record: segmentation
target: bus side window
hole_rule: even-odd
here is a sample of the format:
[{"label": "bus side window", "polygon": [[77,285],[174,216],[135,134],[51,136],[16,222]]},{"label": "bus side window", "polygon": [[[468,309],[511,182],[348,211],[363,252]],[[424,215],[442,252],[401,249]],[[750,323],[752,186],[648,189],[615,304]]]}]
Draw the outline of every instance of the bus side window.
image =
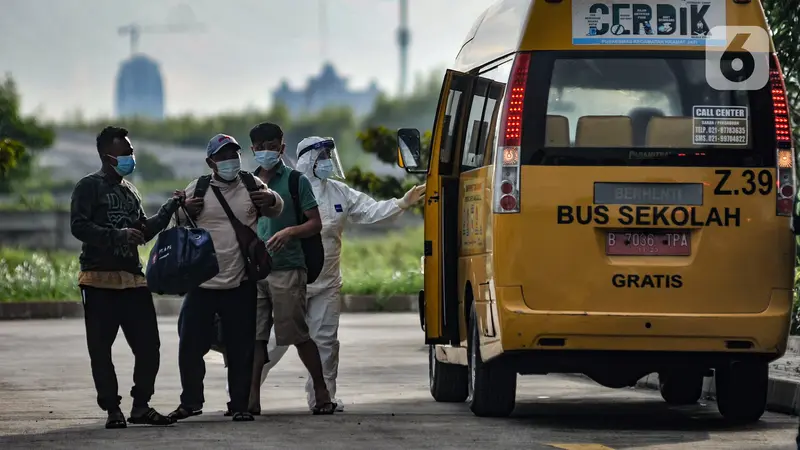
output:
[{"label": "bus side window", "polygon": [[440,163],[444,165],[450,164],[452,157],[457,119],[460,108],[463,92],[455,89],[450,89],[448,94],[445,112],[445,116],[443,120],[443,127],[444,131],[441,136],[442,141],[440,147]]},{"label": "bus side window", "polygon": [[488,79],[478,78],[475,82],[474,92],[469,106],[469,115],[467,119],[466,126],[464,144],[461,162],[461,172],[473,169],[482,166],[482,158],[485,150],[480,146],[481,136],[487,136],[488,125],[484,120],[484,108],[486,104],[487,97],[486,96],[489,85]]}]

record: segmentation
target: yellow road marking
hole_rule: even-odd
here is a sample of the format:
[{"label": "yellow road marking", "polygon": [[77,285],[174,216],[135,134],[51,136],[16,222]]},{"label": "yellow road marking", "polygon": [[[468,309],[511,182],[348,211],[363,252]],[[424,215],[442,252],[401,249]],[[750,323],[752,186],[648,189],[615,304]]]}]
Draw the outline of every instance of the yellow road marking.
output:
[{"label": "yellow road marking", "polygon": [[552,447],[561,449],[566,450],[614,450],[613,448],[609,447],[599,444],[561,444],[554,443],[550,444],[545,444]]}]

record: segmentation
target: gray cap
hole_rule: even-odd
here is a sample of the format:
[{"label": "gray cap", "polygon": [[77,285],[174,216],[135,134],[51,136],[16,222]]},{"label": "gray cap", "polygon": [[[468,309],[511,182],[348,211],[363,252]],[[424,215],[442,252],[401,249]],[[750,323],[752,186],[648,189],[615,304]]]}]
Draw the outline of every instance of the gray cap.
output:
[{"label": "gray cap", "polygon": [[210,157],[216,153],[225,146],[229,144],[233,144],[239,151],[242,148],[238,142],[231,136],[223,134],[217,134],[210,140],[207,146],[207,157]]}]

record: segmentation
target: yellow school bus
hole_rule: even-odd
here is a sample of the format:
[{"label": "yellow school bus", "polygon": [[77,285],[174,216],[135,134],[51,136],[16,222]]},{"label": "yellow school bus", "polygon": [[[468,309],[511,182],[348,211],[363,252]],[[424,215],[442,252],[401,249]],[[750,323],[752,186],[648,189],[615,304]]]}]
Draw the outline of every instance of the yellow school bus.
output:
[{"label": "yellow school bus", "polygon": [[757,421],[765,410],[769,362],[785,354],[793,290],[795,160],[785,86],[759,0],[502,0],[490,7],[476,20],[443,83],[429,151],[421,148],[418,129],[398,130],[398,163],[409,172],[428,174],[425,204],[424,289],[420,294],[421,322],[429,348],[431,393],[438,402],[465,402],[478,416],[508,416],[514,409],[518,374],[581,373],[609,388],[632,386],[643,376],[657,372],[663,398],[671,404],[693,404],[700,398],[704,377],[714,376],[719,410],[726,419],[742,422]]}]

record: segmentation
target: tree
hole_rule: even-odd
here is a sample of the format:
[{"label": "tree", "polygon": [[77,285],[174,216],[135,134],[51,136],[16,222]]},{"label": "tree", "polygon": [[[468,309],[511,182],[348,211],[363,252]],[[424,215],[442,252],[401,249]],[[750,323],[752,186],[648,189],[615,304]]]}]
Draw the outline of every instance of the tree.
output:
[{"label": "tree", "polygon": [[[366,129],[358,134],[358,140],[365,152],[375,155],[380,161],[389,164],[396,164],[398,153],[397,133],[383,126],[379,126]],[[423,168],[428,166],[428,156],[430,151],[431,131],[425,131],[421,136],[421,147],[420,164]]]},{"label": "tree", "polygon": [[137,176],[144,181],[157,181],[174,179],[175,177],[174,171],[167,165],[162,163],[155,154],[145,150],[137,150],[136,153]]},{"label": "tree", "polygon": [[[380,199],[399,198],[414,185],[424,182],[424,174],[409,176],[403,181],[391,176],[380,177],[372,173],[362,171],[359,167],[355,167],[346,172],[346,179],[351,186],[361,191],[368,192],[373,196]],[[358,134],[358,139],[365,152],[373,154],[381,161],[388,164],[397,164],[397,134],[385,127],[378,126],[370,128]],[[429,154],[431,132],[427,132],[421,137],[423,154],[421,160],[422,167],[427,167],[427,154]],[[415,207],[414,210],[419,211],[420,207]]]},{"label": "tree", "polygon": [[41,125],[37,119],[32,117],[21,117],[20,112],[20,98],[16,85],[8,74],[0,85],[0,143],[0,168],[0,192],[10,192],[13,182],[26,179],[30,174],[35,151],[52,145],[54,138],[54,133],[51,128]]},{"label": "tree", "polygon": [[[362,131],[357,134],[358,141],[365,152],[373,155],[382,162],[397,165],[397,128],[416,128],[422,131],[421,142],[421,167],[427,167],[431,135],[430,129],[433,123],[440,93],[443,71],[435,69],[425,77],[419,77],[411,96],[398,98],[380,97],[376,103],[371,114],[364,119]],[[347,180],[354,187],[380,198],[392,198],[401,197],[412,185],[424,182],[424,175],[412,175],[401,181],[391,176],[380,177],[354,168],[346,173]]]},{"label": "tree", "polygon": [[9,139],[3,139],[0,143],[0,181],[12,170],[17,167],[18,163],[25,153],[25,148],[19,142]]},{"label": "tree", "polygon": [[443,71],[436,69],[423,78],[419,78],[410,96],[392,99],[385,96],[379,97],[371,113],[364,119],[363,128],[370,128],[381,126],[392,129],[403,128],[416,128],[422,130],[429,130],[434,119],[442,83]]},{"label": "tree", "polygon": [[62,123],[61,127],[68,129],[97,133],[110,123],[128,129],[136,139],[146,140],[183,146],[192,146],[204,149],[211,137],[217,133],[225,133],[233,136],[242,143],[249,142],[249,131],[255,124],[266,121],[277,123],[283,125],[289,121],[289,114],[285,107],[277,105],[269,111],[250,110],[238,113],[224,113],[216,116],[206,117],[196,117],[190,114],[165,119],[160,121],[146,118],[121,118],[115,119],[105,118],[88,121],[75,119],[71,122]]},{"label": "tree", "polygon": [[797,16],[798,1],[782,0],[763,0],[762,2],[772,34],[774,45],[786,80],[787,92],[792,116],[795,126],[796,143],[800,142],[800,93],[800,20]]}]

